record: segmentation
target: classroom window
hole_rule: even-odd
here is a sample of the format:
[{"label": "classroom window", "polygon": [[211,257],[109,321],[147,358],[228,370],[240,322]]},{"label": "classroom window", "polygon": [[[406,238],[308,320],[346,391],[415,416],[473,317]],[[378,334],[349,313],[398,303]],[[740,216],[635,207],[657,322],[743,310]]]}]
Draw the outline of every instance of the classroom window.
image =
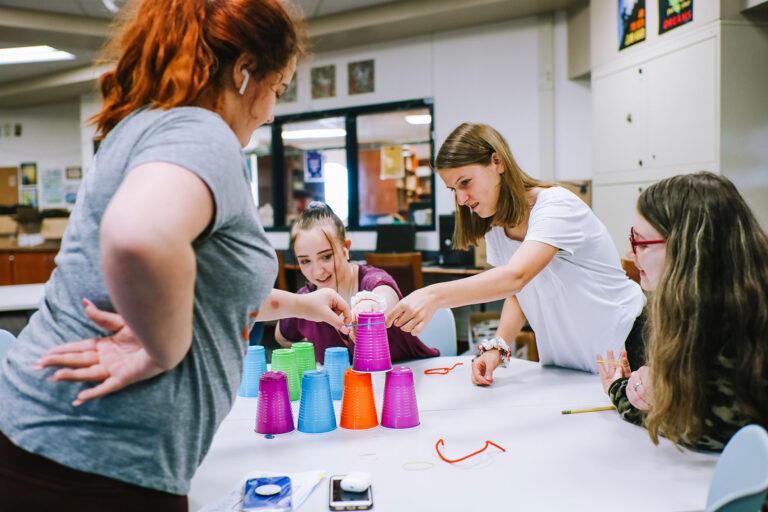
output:
[{"label": "classroom window", "polygon": [[432,172],[433,147],[432,132],[432,104],[425,99],[405,102],[358,107],[277,117],[272,125],[259,129],[258,144],[245,150],[250,162],[255,161],[257,186],[255,196],[265,229],[286,230],[312,200],[327,202],[350,230],[373,230],[377,224],[408,222],[415,224],[419,230],[434,229],[434,176]]}]

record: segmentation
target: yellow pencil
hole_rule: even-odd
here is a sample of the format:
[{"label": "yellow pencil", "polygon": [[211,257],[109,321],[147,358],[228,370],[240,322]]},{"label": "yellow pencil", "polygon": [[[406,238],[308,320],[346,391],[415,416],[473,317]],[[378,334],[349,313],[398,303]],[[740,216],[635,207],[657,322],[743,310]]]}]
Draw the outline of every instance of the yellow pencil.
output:
[{"label": "yellow pencil", "polygon": [[590,412],[600,411],[613,410],[617,409],[613,406],[607,406],[603,407],[600,407],[581,409],[565,410],[561,411],[561,414],[570,414]]},{"label": "yellow pencil", "polygon": [[598,363],[615,364],[613,365],[625,366],[625,367],[629,366],[628,363],[622,363],[621,361],[603,360],[597,360]]}]

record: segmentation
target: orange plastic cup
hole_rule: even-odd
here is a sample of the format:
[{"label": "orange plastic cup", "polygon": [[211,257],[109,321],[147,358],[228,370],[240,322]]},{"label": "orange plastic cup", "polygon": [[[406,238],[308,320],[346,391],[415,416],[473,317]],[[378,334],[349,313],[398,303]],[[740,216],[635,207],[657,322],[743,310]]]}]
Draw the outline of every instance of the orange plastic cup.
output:
[{"label": "orange plastic cup", "polygon": [[354,372],[350,367],[345,372],[339,427],[347,429],[365,429],[372,428],[378,425],[378,421],[373,391],[371,374]]}]

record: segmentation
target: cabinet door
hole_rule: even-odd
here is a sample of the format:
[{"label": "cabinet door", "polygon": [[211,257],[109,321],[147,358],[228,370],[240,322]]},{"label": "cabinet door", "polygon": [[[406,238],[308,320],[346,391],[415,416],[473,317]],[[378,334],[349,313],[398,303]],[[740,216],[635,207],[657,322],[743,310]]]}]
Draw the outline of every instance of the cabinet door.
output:
[{"label": "cabinet door", "polygon": [[593,140],[595,173],[633,170],[642,167],[646,152],[646,127],[647,123],[646,104],[645,70],[642,65],[597,78],[592,81],[594,141]]},{"label": "cabinet door", "polygon": [[45,283],[49,278],[55,266],[54,259],[56,254],[51,252],[25,252],[21,253],[15,253],[13,257],[12,274],[13,284],[22,284]]},{"label": "cabinet door", "polygon": [[11,254],[7,253],[0,253],[0,285],[12,285],[11,264],[12,258]]},{"label": "cabinet door", "polygon": [[593,192],[593,211],[606,227],[621,257],[625,258],[629,245],[628,236],[634,218],[636,201],[641,191],[652,183],[649,182],[637,183],[602,185],[595,185]]},{"label": "cabinet door", "polygon": [[705,164],[717,162],[718,101],[717,64],[718,60],[716,39],[712,37],[647,62],[648,118],[648,153],[655,167],[679,167],[678,171],[688,171]]}]

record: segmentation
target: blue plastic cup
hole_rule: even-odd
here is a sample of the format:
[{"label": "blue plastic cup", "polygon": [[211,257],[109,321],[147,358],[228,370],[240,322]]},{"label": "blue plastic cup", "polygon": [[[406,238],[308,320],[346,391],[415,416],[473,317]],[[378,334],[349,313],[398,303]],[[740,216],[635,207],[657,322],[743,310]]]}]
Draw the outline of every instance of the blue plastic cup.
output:
[{"label": "blue plastic cup", "polygon": [[244,365],[243,374],[239,390],[238,395],[244,397],[257,397],[259,392],[260,376],[267,371],[267,365],[265,351],[264,347],[259,345],[249,346],[244,361]]},{"label": "blue plastic cup", "polygon": [[307,433],[322,433],[334,430],[337,426],[331,394],[328,375],[325,370],[308,370],[303,373],[302,380],[302,388],[298,419],[298,430]]},{"label": "blue plastic cup", "polygon": [[333,400],[341,400],[343,392],[344,374],[345,370],[350,367],[349,350],[345,347],[327,347],[324,353],[324,368],[328,375],[330,383],[331,395]]}]

